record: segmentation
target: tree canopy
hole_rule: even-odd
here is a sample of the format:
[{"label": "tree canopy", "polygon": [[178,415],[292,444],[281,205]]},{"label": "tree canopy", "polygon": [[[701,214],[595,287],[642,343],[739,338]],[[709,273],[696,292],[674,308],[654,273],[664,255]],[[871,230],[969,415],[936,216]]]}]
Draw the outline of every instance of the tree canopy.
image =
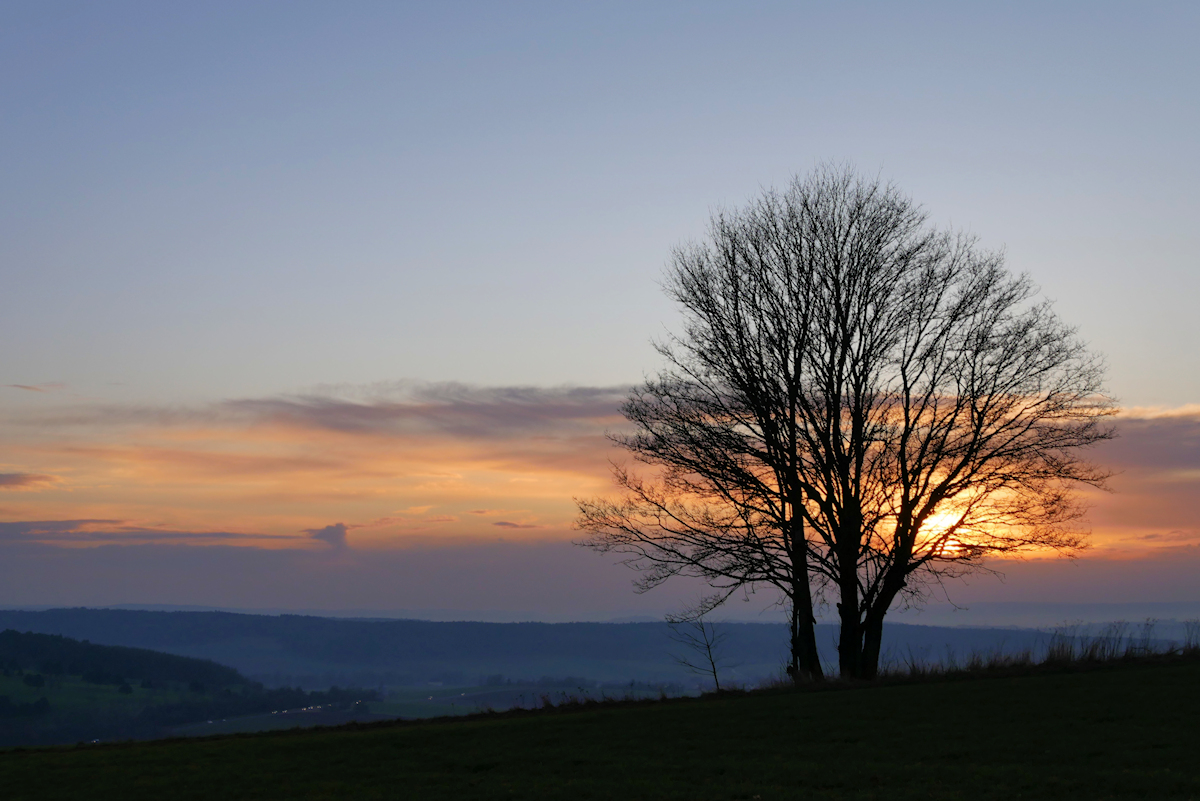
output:
[{"label": "tree canopy", "polygon": [[622,409],[633,430],[613,438],[650,469],[647,476],[621,465],[614,470],[622,497],[581,501],[577,525],[588,533],[582,544],[623,555],[640,571],[643,590],[677,575],[701,576],[715,588],[709,608],[739,589],[768,584],[780,590],[792,608],[792,673],[799,678],[822,676],[813,633],[815,604],[835,601],[841,625],[839,656],[842,675],[869,677],[877,672],[884,616],[895,604],[918,599],[931,582],[983,568],[987,556],[1041,548],[1070,553],[1086,545],[1075,487],[1103,485],[1105,474],[1083,458],[1080,449],[1113,435],[1103,419],[1116,409],[1103,390],[1103,363],[1056,314],[1028,277],[1007,271],[1002,252],[983,250],[974,237],[933,227],[924,211],[894,186],[862,178],[848,169],[826,167],[794,180],[786,192],[767,191],[743,208],[714,213],[706,240],[676,248],[667,271],[666,290],[683,312],[683,330],[658,346],[667,367],[631,393]]}]

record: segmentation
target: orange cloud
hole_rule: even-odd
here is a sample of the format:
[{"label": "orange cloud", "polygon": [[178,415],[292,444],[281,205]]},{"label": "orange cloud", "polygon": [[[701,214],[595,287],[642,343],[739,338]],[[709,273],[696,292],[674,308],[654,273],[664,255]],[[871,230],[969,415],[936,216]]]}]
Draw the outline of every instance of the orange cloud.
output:
[{"label": "orange cloud", "polygon": [[58,482],[58,477],[50,475],[29,473],[0,473],[0,489],[33,490],[40,489]]},{"label": "orange cloud", "polygon": [[43,493],[43,501],[7,510],[27,520],[63,517],[160,521],[176,530],[254,531],[281,536],[321,529],[329,519],[342,520],[362,547],[389,547],[401,539],[436,527],[440,537],[477,537],[489,524],[471,513],[483,506],[501,514],[518,506],[526,517],[511,522],[515,527],[557,530],[566,538],[574,512],[572,496],[606,491],[611,447],[602,432],[621,420],[616,413],[619,391],[607,389],[534,390],[526,388],[477,391],[454,385],[422,388],[406,400],[352,401],[334,398],[273,399],[229,402],[194,410],[99,407],[81,407],[25,417],[14,438],[22,466],[55,465],[72,471],[70,492]]},{"label": "orange cloud", "polygon": [[[621,388],[475,388],[457,384],[409,385],[363,392],[230,401],[192,409],[97,406],[30,412],[5,424],[6,456],[15,472],[0,474],[0,487],[35,488],[40,492],[7,495],[6,520],[121,520],[148,540],[154,530],[169,538],[188,532],[233,532],[230,542],[252,542],[240,535],[264,535],[254,544],[274,548],[297,536],[314,548],[314,532],[342,524],[358,549],[387,549],[426,535],[447,543],[497,535],[498,528],[515,537],[572,538],[573,497],[610,493],[609,460],[624,457],[604,435],[621,427]],[[1091,495],[1095,553],[1147,553],[1200,540],[1194,499],[1200,496],[1200,406],[1181,409],[1127,412],[1117,420],[1120,437],[1095,449],[1093,461],[1114,470],[1113,493]],[[195,533],[196,542],[217,541]]]},{"label": "orange cloud", "polygon": [[1173,543],[1200,541],[1200,518],[1197,514],[1196,498],[1200,498],[1200,407],[1189,407],[1169,413],[1160,410],[1143,417],[1132,417],[1128,411],[1117,422],[1118,438],[1097,447],[1093,458],[1097,463],[1112,468],[1111,493],[1092,495],[1093,505],[1089,515],[1097,548],[1140,551]]},{"label": "orange cloud", "polygon": [[129,524],[125,521],[108,519],[74,519],[7,522],[0,523],[0,542],[24,542],[70,546],[93,546],[119,544],[171,543],[176,544],[249,544],[262,545],[266,540],[281,539],[295,540],[295,537],[220,531],[183,531],[160,527],[149,527]]}]

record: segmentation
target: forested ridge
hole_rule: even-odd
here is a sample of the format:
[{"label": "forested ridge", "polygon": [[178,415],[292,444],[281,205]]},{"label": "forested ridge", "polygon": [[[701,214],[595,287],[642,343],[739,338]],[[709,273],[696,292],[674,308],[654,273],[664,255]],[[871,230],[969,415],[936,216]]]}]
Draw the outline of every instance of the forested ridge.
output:
[{"label": "forested ridge", "polygon": [[[572,674],[599,680],[674,680],[681,675],[671,656],[677,649],[664,622],[608,623],[541,623],[439,622],[405,619],[357,619],[220,612],[65,608],[40,611],[0,610],[0,628],[16,628],[118,645],[161,650],[215,659],[255,678],[267,673],[352,673],[358,671],[394,674],[388,682],[431,680],[446,671],[459,671],[468,679],[496,673],[526,678]],[[896,655],[938,658],[950,648],[960,654],[1032,647],[1040,636],[1037,631],[958,628],[889,624],[887,644]],[[786,654],[787,625],[783,623],[726,623],[728,657],[759,678],[776,674]],[[836,659],[836,625],[818,625],[818,641],[827,659]]]},{"label": "forested ridge", "polygon": [[93,644],[59,635],[38,634],[8,629],[0,633],[0,663],[6,671],[35,671],[40,674],[78,676],[97,684],[121,684],[129,680],[148,682],[175,682],[216,687],[250,684],[248,680],[234,669],[208,660],[185,657],[139,648]]},{"label": "forested ridge", "polygon": [[35,745],[106,739],[150,738],[170,734],[170,728],[207,719],[247,716],[316,705],[349,708],[362,701],[376,699],[375,691],[330,689],[323,692],[307,692],[297,688],[266,689],[232,668],[209,661],[137,648],[93,644],[60,635],[8,630],[0,633],[0,745]]}]

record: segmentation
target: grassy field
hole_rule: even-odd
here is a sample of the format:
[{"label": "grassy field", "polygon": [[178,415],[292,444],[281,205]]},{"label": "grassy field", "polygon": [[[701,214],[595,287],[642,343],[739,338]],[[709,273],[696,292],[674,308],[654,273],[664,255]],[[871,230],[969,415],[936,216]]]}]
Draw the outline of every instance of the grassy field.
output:
[{"label": "grassy field", "polygon": [[1176,660],[1107,666],[1081,671],[859,687],[813,692],[774,692],[357,727],[191,740],[0,752],[0,784],[7,798],[405,798],[902,799],[1200,799],[1200,662]]},{"label": "grassy field", "polygon": [[606,689],[540,682],[536,683],[510,683],[499,686],[431,686],[392,689],[385,700],[364,701],[353,705],[313,705],[259,714],[198,721],[172,727],[169,731],[174,735],[191,737],[341,725],[351,721],[363,722],[398,719],[420,719],[478,714],[487,711],[515,708],[530,709],[580,698],[629,700],[661,697],[666,691],[640,684]]},{"label": "grassy field", "polygon": [[662,688],[641,684],[601,688],[565,683],[528,683],[517,682],[496,686],[396,688],[390,692],[386,701],[370,703],[369,707],[372,712],[407,718],[425,718],[478,713],[484,711],[539,707],[548,704],[559,704],[570,699],[591,698],[596,700],[616,698],[625,700],[658,698],[665,694],[676,695],[688,694],[682,688],[675,685]]},{"label": "grassy field", "polygon": [[55,709],[67,712],[84,709],[95,711],[104,714],[134,714],[147,704],[176,703],[188,700],[190,695],[186,688],[161,686],[150,689],[144,688],[135,683],[130,686],[130,693],[120,693],[116,685],[102,685],[85,682],[77,676],[44,676],[45,686],[34,687],[24,683],[23,676],[14,674],[9,676],[0,676],[0,695],[8,696],[14,702],[32,702],[43,696],[50,699]]},{"label": "grassy field", "polygon": [[51,705],[48,712],[32,716],[18,716],[0,720],[0,743],[63,742],[57,733],[76,731],[78,737],[92,736],[83,732],[108,730],[112,721],[134,719],[145,707],[177,704],[193,700],[199,696],[179,686],[161,685],[149,689],[136,683],[128,685],[128,692],[122,693],[116,685],[84,682],[79,676],[42,676],[43,685],[34,687],[25,683],[23,675],[11,673],[0,677],[0,694],[15,704],[30,704],[44,697]]},{"label": "grassy field", "polygon": [[[198,736],[295,728],[299,726],[332,726],[354,721],[395,719],[398,715],[388,710],[376,714],[369,708],[374,699],[356,700],[354,690],[312,694],[296,690],[266,691],[245,685],[205,689],[187,687],[176,681],[147,686],[135,681],[124,684],[97,684],[73,675],[8,672],[0,677],[0,704],[0,748],[37,744],[46,745],[123,740],[129,738],[148,739],[166,736]],[[462,714],[464,710],[431,704],[427,710],[443,709]],[[39,702],[49,706],[31,713],[28,707]],[[26,679],[36,679],[32,686]]]}]

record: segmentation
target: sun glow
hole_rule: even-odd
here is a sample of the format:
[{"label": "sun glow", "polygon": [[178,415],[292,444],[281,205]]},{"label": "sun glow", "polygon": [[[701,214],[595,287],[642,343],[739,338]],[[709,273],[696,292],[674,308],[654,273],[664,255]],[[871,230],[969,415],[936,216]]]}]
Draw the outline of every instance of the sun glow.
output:
[{"label": "sun glow", "polygon": [[933,552],[936,557],[945,559],[968,558],[979,554],[979,548],[966,541],[960,526],[962,515],[952,512],[938,512],[926,519],[917,538],[917,548]]}]

